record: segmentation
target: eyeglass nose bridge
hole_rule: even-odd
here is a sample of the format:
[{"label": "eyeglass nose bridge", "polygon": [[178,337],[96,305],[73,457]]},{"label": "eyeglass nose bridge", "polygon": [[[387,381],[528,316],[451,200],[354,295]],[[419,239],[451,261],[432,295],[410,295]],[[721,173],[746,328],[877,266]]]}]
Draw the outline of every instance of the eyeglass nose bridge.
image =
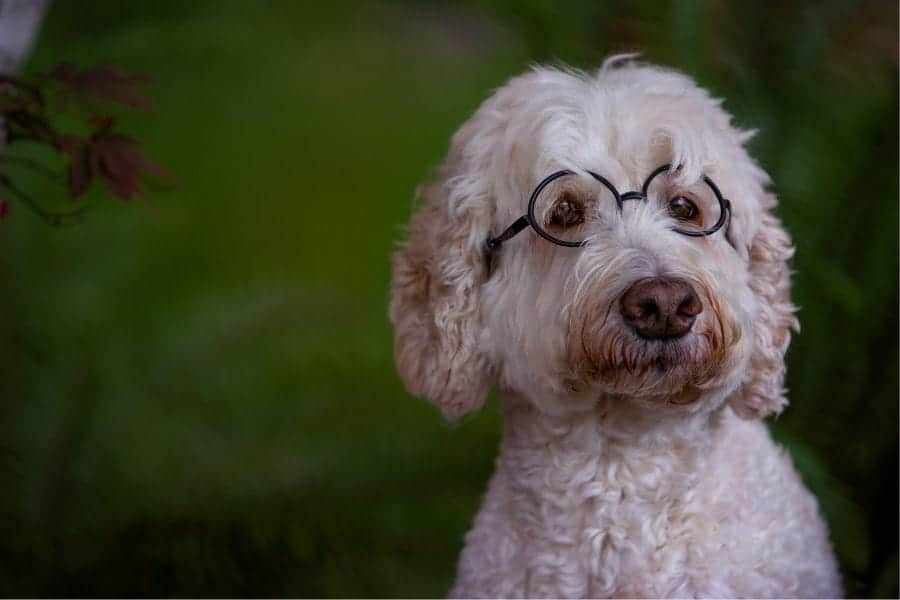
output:
[{"label": "eyeglass nose bridge", "polygon": [[645,193],[638,191],[630,191],[622,194],[618,197],[618,206],[619,210],[621,210],[625,201],[632,200],[638,200],[642,201],[647,199]]},{"label": "eyeglass nose bridge", "polygon": [[[615,200],[618,212],[622,213],[624,202],[628,200],[647,200],[647,184],[645,183],[644,188],[640,191],[631,191],[620,193],[616,187],[606,178],[588,169],[587,173],[596,180],[607,188],[612,194]],[[659,172],[659,169],[653,174],[654,175]],[[573,172],[569,171],[570,175]]]}]

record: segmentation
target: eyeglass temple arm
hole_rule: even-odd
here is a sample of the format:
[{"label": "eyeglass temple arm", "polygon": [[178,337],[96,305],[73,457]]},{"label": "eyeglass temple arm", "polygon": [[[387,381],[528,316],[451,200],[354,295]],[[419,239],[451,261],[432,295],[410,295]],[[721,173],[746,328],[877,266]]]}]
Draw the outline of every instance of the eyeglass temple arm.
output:
[{"label": "eyeglass temple arm", "polygon": [[502,243],[510,239],[519,233],[524,229],[530,225],[527,215],[523,215],[513,223],[497,237],[489,238],[486,243],[486,247],[490,251],[497,249]]}]

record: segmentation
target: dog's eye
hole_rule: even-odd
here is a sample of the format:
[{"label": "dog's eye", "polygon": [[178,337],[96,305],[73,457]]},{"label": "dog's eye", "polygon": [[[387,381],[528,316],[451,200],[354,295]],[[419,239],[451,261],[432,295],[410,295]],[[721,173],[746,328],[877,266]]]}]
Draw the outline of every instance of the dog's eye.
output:
[{"label": "dog's eye", "polygon": [[697,221],[699,218],[699,210],[693,202],[684,196],[677,196],[669,200],[668,208],[670,215],[682,221]]},{"label": "dog's eye", "polygon": [[551,226],[559,228],[568,228],[583,223],[585,210],[582,202],[572,194],[568,193],[563,193],[554,205],[548,217],[548,221]]}]

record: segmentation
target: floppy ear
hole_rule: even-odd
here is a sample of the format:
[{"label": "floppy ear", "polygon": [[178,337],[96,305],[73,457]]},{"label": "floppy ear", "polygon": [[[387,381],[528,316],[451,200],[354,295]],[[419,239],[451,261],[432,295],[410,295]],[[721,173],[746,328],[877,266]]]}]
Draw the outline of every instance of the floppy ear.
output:
[{"label": "floppy ear", "polygon": [[479,320],[480,287],[486,277],[484,250],[493,211],[486,171],[491,156],[480,156],[479,148],[464,148],[471,133],[478,128],[472,120],[454,138],[450,155],[436,180],[418,190],[423,202],[410,221],[408,240],[394,256],[390,308],[390,317],[395,329],[395,359],[400,376],[411,393],[431,399],[449,419],[455,419],[483,404],[491,383],[490,368],[479,343],[482,330]]},{"label": "floppy ear", "polygon": [[783,385],[785,373],[784,355],[790,342],[791,330],[799,331],[799,323],[794,316],[795,308],[790,301],[790,271],[788,263],[794,252],[790,239],[780,222],[770,211],[775,203],[774,196],[769,196],[761,222],[749,248],[750,286],[756,298],[759,308],[754,326],[754,345],[746,378],[741,387],[731,399],[731,405],[737,414],[745,418],[761,418],[773,413],[779,413],[787,404]]}]

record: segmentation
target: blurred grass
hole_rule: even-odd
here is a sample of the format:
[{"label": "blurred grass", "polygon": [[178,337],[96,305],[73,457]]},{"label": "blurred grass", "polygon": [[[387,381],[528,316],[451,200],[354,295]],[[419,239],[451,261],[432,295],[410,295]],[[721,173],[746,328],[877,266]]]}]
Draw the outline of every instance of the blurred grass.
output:
[{"label": "blurred grass", "polygon": [[[792,407],[772,425],[776,436],[787,444],[826,512],[853,595],[897,595],[897,6],[885,3],[607,3],[491,2],[448,5],[433,3],[248,4],[232,2],[55,2],[28,69],[38,72],[64,59],[86,64],[111,63],[154,76],[155,111],[126,121],[178,183],[128,207],[99,196],[83,224],[51,229],[19,207],[0,229],[0,336],[0,375],[4,382],[2,467],[8,492],[0,498],[0,592],[7,594],[442,596],[452,580],[456,555],[492,466],[500,426],[493,406],[456,428],[445,425],[431,407],[407,397],[394,373],[386,309],[390,254],[413,205],[412,191],[442,157],[450,134],[490,91],[534,61],[562,60],[590,69],[609,52],[643,48],[646,59],[685,69],[725,100],[741,126],[761,128],[752,149],[775,180],[783,216],[797,243],[795,294],[804,328],[788,357]],[[50,184],[28,179],[29,190],[46,198],[62,197]]]}]

